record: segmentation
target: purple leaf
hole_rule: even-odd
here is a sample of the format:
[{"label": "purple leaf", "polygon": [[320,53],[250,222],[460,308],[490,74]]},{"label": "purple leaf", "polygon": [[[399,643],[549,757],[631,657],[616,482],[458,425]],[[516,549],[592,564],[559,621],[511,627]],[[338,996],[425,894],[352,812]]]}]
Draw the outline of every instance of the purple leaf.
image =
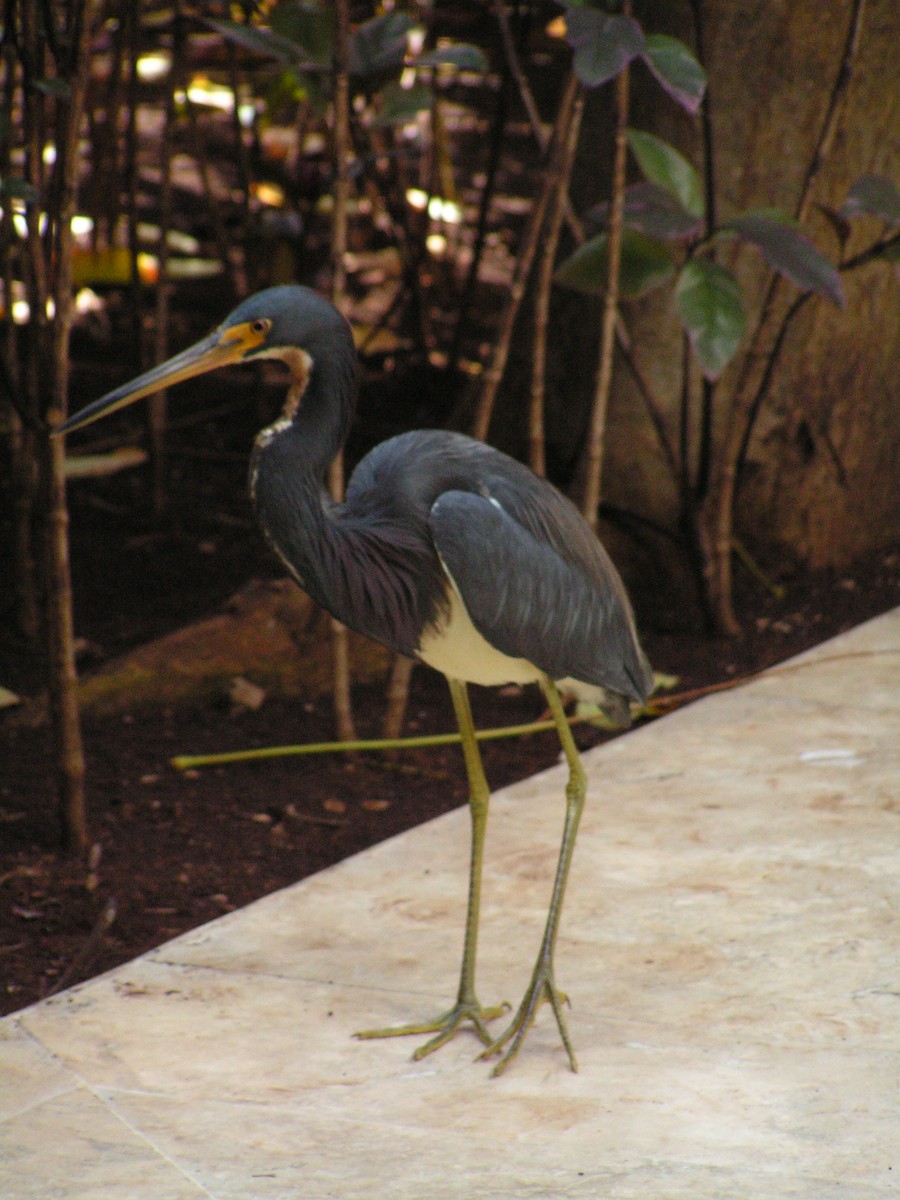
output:
[{"label": "purple leaf", "polygon": [[824,257],[809,239],[790,224],[768,213],[748,212],[733,219],[724,228],[733,230],[759,248],[772,268],[792,281],[802,290],[814,291],[841,307],[844,303],[844,295],[838,271],[830,261]]},{"label": "purple leaf", "polygon": [[641,57],[660,84],[671,96],[689,112],[695,113],[699,110],[706,89],[707,79],[704,70],[685,44],[677,39],[663,34],[653,34],[646,38],[645,47]]},{"label": "purple leaf", "polygon": [[253,53],[273,58],[283,63],[289,63],[302,68],[302,64],[309,61],[309,56],[303,47],[298,43],[269,29],[239,23],[224,19],[203,18],[205,24],[209,26],[230,41]]},{"label": "purple leaf", "polygon": [[352,75],[364,77],[399,68],[403,63],[407,45],[407,35],[415,23],[408,14],[397,11],[389,11],[370,19],[355,29],[351,37],[349,52],[349,68]]},{"label": "purple leaf", "polygon": [[579,80],[588,87],[596,87],[615,77],[634,58],[643,51],[645,42],[641,27],[633,18],[607,15],[595,9],[568,7],[566,11],[566,37],[575,52],[573,65]]},{"label": "purple leaf", "polygon": [[[623,221],[626,226],[652,237],[668,239],[685,239],[697,236],[702,232],[703,224],[702,218],[688,212],[672,194],[661,187],[649,181],[643,181],[626,187],[624,194]],[[607,224],[610,205],[604,202],[590,211],[588,216],[599,223]]]},{"label": "purple leaf", "polygon": [[892,181],[884,177],[875,175],[864,175],[854,183],[841,210],[844,216],[870,215],[879,217],[891,224],[900,223],[900,191]]}]

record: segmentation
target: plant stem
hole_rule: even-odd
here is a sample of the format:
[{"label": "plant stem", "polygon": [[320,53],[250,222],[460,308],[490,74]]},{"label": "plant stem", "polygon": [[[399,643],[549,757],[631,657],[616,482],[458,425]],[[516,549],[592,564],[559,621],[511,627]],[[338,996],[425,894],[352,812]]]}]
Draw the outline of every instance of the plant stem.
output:
[{"label": "plant stem", "polygon": [[[586,448],[586,470],[582,510],[583,516],[593,530],[597,530],[602,483],[606,421],[611,387],[618,309],[618,297],[623,225],[623,210],[627,146],[626,131],[628,119],[630,74],[626,65],[615,79],[615,103],[616,119],[612,185],[607,244],[608,269],[601,328],[600,354]],[[626,3],[623,11],[627,14],[630,6]]]},{"label": "plant stem", "polygon": [[[277,746],[199,755],[180,755],[169,760],[177,770],[189,770],[201,767],[281,757],[308,756],[322,754],[419,749],[459,744],[461,737],[460,732],[390,738],[365,739]],[[552,719],[475,731],[475,740],[482,741],[519,737],[553,730],[557,727]],[[594,720],[596,713],[568,716],[567,724],[574,725]]]},{"label": "plant stem", "polygon": [[[80,853],[88,843],[84,779],[85,773],[77,695],[68,535],[69,523],[65,486],[65,440],[51,437],[45,444],[45,482],[48,516],[46,530],[47,627],[50,668],[50,691],[55,745],[60,815],[66,849]],[[53,429],[66,415],[69,371],[69,341],[74,309],[72,290],[72,219],[76,210],[81,122],[90,70],[89,47],[94,15],[93,0],[81,0],[69,7],[70,35],[74,30],[70,64],[56,63],[57,76],[66,80],[71,91],[66,104],[58,107],[57,167],[58,179],[54,228],[52,291],[55,308],[52,330],[52,389],[48,398],[47,419]]]},{"label": "plant stem", "polygon": [[553,277],[564,212],[581,128],[585,98],[584,89],[579,89],[574,104],[565,141],[556,189],[553,196],[541,254],[535,300],[534,335],[534,347],[529,415],[529,464],[540,477],[546,474],[544,410],[546,379],[547,338]]},{"label": "plant stem", "polygon": [[[331,297],[337,307],[342,305],[346,288],[346,260],[349,188],[348,165],[351,145],[350,130],[349,48],[350,24],[348,0],[338,0],[335,10],[336,20],[333,120],[333,146],[335,173],[332,237],[332,268]],[[348,631],[342,623],[332,618],[331,623],[334,676],[334,709],[338,736],[343,740],[352,740],[356,736],[352,709],[350,656]],[[337,503],[343,498],[344,486],[343,452],[339,452],[331,464],[328,474],[329,492]]]},{"label": "plant stem", "polygon": [[457,308],[457,316],[451,345],[448,355],[447,372],[452,376],[458,370],[485,245],[491,204],[495,193],[497,177],[503,148],[503,139],[508,105],[509,85],[508,73],[503,73],[493,118],[488,159],[485,175],[485,183],[480,195],[478,214],[473,243],[472,256],[462,288]]},{"label": "plant stem", "polygon": [[[181,85],[183,72],[184,44],[181,8],[181,0],[175,0],[171,84],[167,89],[160,143],[160,189],[159,212],[160,235],[157,248],[158,270],[155,293],[154,332],[154,355],[156,363],[164,361],[169,356],[169,292],[168,271],[169,249],[168,234],[172,216],[172,174],[171,167],[173,134],[176,118],[175,89]],[[155,518],[161,518],[167,501],[166,480],[166,441],[168,421],[168,393],[164,391],[151,397],[148,408],[151,464],[152,510]]]},{"label": "plant stem", "polygon": [[537,249],[550,197],[557,183],[561,158],[580,85],[574,72],[570,73],[565,85],[550,151],[550,159],[544,172],[540,192],[531,211],[522,244],[519,250],[509,289],[509,299],[491,360],[486,372],[473,424],[473,437],[486,440],[496,398],[507,362],[514,329],[524,296],[527,282]]}]

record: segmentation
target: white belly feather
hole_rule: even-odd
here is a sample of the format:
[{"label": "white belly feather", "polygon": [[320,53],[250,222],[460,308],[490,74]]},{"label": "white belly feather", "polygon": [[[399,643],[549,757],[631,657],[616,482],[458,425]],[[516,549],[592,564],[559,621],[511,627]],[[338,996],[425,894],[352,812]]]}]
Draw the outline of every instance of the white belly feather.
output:
[{"label": "white belly feather", "polygon": [[445,618],[438,624],[423,631],[418,650],[418,657],[424,662],[448,676],[462,681],[491,686],[509,683],[525,684],[537,681],[542,673],[528,660],[508,656],[495,648],[477,631],[451,576],[447,573],[449,609]]},{"label": "white belly feather", "polygon": [[[527,659],[508,656],[491,645],[474,626],[459,591],[445,566],[448,583],[447,593],[449,605],[447,616],[440,622],[424,631],[418,649],[418,659],[448,676],[465,682],[488,686],[508,684],[527,684],[539,681],[544,673]],[[554,681],[564,696],[602,707],[609,703],[608,694],[603,687],[568,676]]]}]

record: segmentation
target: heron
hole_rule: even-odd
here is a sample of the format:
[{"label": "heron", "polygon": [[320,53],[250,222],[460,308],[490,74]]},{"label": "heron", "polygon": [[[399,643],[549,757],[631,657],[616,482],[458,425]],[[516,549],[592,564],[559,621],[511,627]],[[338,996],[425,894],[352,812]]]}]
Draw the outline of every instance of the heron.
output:
[{"label": "heron", "polygon": [[[627,712],[629,701],[644,702],[652,688],[652,671],[639,642],[632,607],[614,563],[575,506],[557,488],[508,455],[455,431],[424,430],[402,433],[378,445],[361,460],[350,478],[343,503],[334,503],[323,486],[324,473],[346,438],[358,394],[358,360],[350,325],[332,304],[310,288],[292,285],[267,288],[244,301],[205,339],[90,404],[57,428],[67,433],[157,391],[224,365],[276,358],[286,365],[290,381],[282,412],[255,439],[250,460],[249,489],[259,526],[291,576],[317,603],[345,626],[445,674],[459,730],[468,785],[471,828],[469,883],[461,968],[455,1002],[436,1018],[359,1032],[363,1039],[413,1034],[428,1038],[412,1055],[419,1060],[450,1041],[462,1027],[472,1027],[498,1075],[515,1059],[542,1004],[550,1003],[571,1070],[578,1068],[563,1010],[568,998],[555,982],[554,959],[561,911],[586,790],[586,777],[566,714],[559,686],[581,688]],[[476,960],[489,789],[478,750],[467,684],[538,684],[544,692],[568,768],[562,837],[546,921],[535,964],[522,1000],[499,1036],[487,1027],[511,1006],[482,1006],[476,994]]]}]

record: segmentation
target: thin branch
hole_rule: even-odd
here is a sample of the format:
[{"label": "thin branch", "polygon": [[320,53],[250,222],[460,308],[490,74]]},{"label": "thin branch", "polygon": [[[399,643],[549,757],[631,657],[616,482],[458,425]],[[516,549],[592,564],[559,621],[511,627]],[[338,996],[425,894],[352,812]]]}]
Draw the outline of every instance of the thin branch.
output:
[{"label": "thin branch", "polygon": [[[637,385],[666,461],[677,476],[676,457],[662,417],[665,406],[655,393],[646,373],[637,361],[631,340],[620,314],[616,322],[617,345]],[[509,70],[515,80],[523,106],[528,115],[533,134],[541,150],[546,153],[552,136],[540,121],[533,94],[521,64],[510,26],[507,12],[502,0],[495,0],[494,11],[497,18]],[[567,193],[563,205],[563,215],[569,232],[578,246],[584,243],[586,236],[582,222],[573,209]]]},{"label": "thin branch", "polygon": [[663,405],[657,397],[648,378],[634,352],[630,336],[620,314],[617,318],[616,329],[617,345],[637,387],[658,441],[661,450],[674,478],[679,478],[679,461],[663,417]]},{"label": "thin branch", "polygon": [[[350,184],[348,169],[351,144],[350,124],[349,53],[350,24],[348,0],[338,0],[336,7],[333,120],[333,147],[335,176],[332,233],[332,264],[331,297],[336,306],[342,306],[346,289],[346,260],[349,192]],[[352,740],[356,736],[352,709],[351,688],[351,672],[348,631],[343,624],[332,618],[331,623],[334,670],[334,709],[338,735],[341,740]],[[343,499],[344,485],[343,453],[339,452],[329,468],[328,483],[331,496],[336,501]]]},{"label": "thin branch", "polygon": [[[160,186],[159,215],[160,235],[157,248],[158,272],[155,297],[154,330],[154,357],[157,362],[163,362],[169,356],[169,250],[168,235],[172,219],[172,142],[176,118],[175,91],[182,81],[185,49],[181,7],[181,0],[175,0],[171,81],[167,89],[160,143]],[[152,396],[148,409],[148,419],[151,449],[152,505],[154,516],[160,518],[166,503],[166,437],[168,418],[168,394],[164,391]]]},{"label": "thin branch", "polygon": [[858,51],[865,8],[865,0],[854,0],[850,23],[840,66],[832,91],[828,107],[817,144],[802,186],[795,216],[798,223],[802,223],[808,215],[814,182],[824,165],[833,146],[835,136],[839,126],[847,91],[851,80],[853,63]]},{"label": "thin branch", "polygon": [[485,184],[481,191],[471,259],[457,308],[457,318],[450,350],[448,354],[448,373],[453,375],[458,368],[485,245],[491,204],[494,196],[504,141],[503,137],[508,106],[509,76],[505,72],[502,77],[493,118],[488,159],[485,175]]},{"label": "thin branch", "polygon": [[223,265],[232,295],[239,295],[244,293],[243,280],[238,278],[238,272],[230,252],[229,238],[218,197],[215,192],[213,175],[206,146],[201,131],[198,116],[197,107],[190,99],[186,99],[184,105],[188,120],[188,128],[192,146],[194,160],[200,176],[204,198],[209,216],[218,256]]},{"label": "thin branch", "polygon": [[[796,317],[804,306],[817,293],[807,290],[796,297],[785,314],[767,359],[763,375],[754,398],[754,404],[750,413],[740,451],[740,462],[745,461],[749,446],[750,437],[761,406],[767,394],[790,329]],[[900,245],[900,231],[891,237],[880,239],[864,250],[839,265],[839,270],[843,273],[855,270],[869,263],[887,257],[892,249]],[[843,467],[832,452],[839,474],[844,474]]]},{"label": "thin branch", "polygon": [[541,254],[536,291],[534,326],[534,350],[532,362],[532,379],[529,412],[529,462],[533,471],[542,476],[546,473],[544,415],[546,380],[547,336],[553,277],[565,206],[580,133],[585,101],[584,89],[579,89],[574,105],[564,146],[557,187],[554,194]]},{"label": "thin branch", "polygon": [[[541,122],[534,96],[522,66],[511,28],[504,0],[495,0],[494,9],[501,35],[504,52],[509,69],[516,83],[520,98],[527,115],[535,139],[542,152],[546,154],[549,148],[552,135]],[[578,246],[584,242],[585,236],[583,225],[573,209],[567,193],[563,201],[563,213],[568,227]]]},{"label": "thin branch", "polygon": [[[717,216],[715,153],[712,118],[711,92],[707,83],[700,108],[703,164],[704,212],[704,237],[709,242],[716,228]],[[700,423],[697,446],[696,477],[693,486],[693,495],[701,500],[709,490],[712,467],[713,445],[713,415],[716,387],[714,382],[703,376],[700,385]],[[692,0],[696,49],[699,61],[705,69],[707,61],[704,16],[704,0]],[[685,347],[682,406],[690,408],[690,356],[688,352],[688,338],[684,333]],[[690,490],[690,446],[686,443],[682,448],[682,494],[687,497]],[[689,413],[685,412],[683,420],[684,428],[689,424]]]},{"label": "thin branch", "polygon": [[[604,459],[604,445],[609,396],[611,390],[616,328],[622,241],[627,144],[626,133],[629,105],[630,71],[625,65],[615,79],[615,102],[616,120],[611,201],[610,205],[607,246],[608,269],[601,328],[600,354],[586,450],[587,468],[582,506],[582,513],[591,528],[597,531]],[[628,14],[630,6],[626,1],[623,11]]]},{"label": "thin branch", "polygon": [[509,71],[516,83],[519,94],[535,139],[544,152],[547,148],[549,137],[542,125],[533,93],[526,77],[516,45],[511,26],[505,0],[494,0],[492,7],[498,24],[505,57]]},{"label": "thin branch", "polygon": [[473,437],[486,440],[497,394],[504,374],[516,321],[524,296],[527,282],[537,249],[550,197],[556,185],[561,157],[580,84],[573,71],[569,73],[559,107],[559,114],[550,153],[550,160],[543,176],[541,190],[530,213],[523,241],[518,253],[509,289],[509,300],[491,361],[486,372],[473,425]]},{"label": "thin branch", "polygon": [[[12,317],[13,278],[15,273],[13,247],[17,241],[10,204],[4,204],[0,213],[0,278],[6,319],[3,323],[3,347],[0,353],[0,391],[6,395],[9,429],[10,467],[13,501],[13,532],[16,620],[17,626],[29,641],[37,641],[40,629],[40,611],[33,531],[37,494],[35,436],[40,427],[34,404],[21,394],[21,376],[16,325]],[[9,52],[0,84],[0,111],[13,112],[19,76],[14,55]],[[8,175],[13,138],[9,136],[0,141],[0,176]]]}]

